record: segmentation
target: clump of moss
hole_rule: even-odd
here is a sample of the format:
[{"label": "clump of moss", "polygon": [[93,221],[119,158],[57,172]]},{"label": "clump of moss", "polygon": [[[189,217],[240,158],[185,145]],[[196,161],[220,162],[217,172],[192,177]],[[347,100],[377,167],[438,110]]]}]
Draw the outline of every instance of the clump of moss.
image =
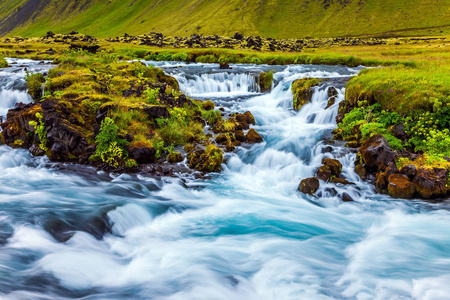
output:
[{"label": "clump of moss", "polygon": [[32,74],[28,72],[25,78],[28,86],[28,92],[35,101],[37,101],[42,98],[42,86],[45,82],[45,78],[44,78],[43,74],[39,73]]},{"label": "clump of moss", "polygon": [[312,96],[314,92],[313,87],[318,86],[322,81],[322,79],[312,78],[305,78],[299,79],[294,81],[291,88],[294,96],[293,101],[293,106],[294,110],[298,110],[304,105],[312,100]]},{"label": "clump of moss", "polygon": [[6,60],[1,56],[0,57],[0,68],[5,68],[9,66]]},{"label": "clump of moss", "polygon": [[272,86],[273,80],[273,71],[268,71],[270,72],[264,72],[260,73],[259,81],[259,85],[261,90],[261,92],[265,92],[270,91]]}]

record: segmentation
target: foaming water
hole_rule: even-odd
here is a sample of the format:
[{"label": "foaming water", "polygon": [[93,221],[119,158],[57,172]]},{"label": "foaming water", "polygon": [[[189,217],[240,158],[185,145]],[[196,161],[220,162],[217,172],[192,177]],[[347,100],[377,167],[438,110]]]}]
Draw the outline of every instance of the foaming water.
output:
[{"label": "foaming water", "polygon": [[[262,66],[242,65],[232,66],[234,74],[218,70],[218,65],[161,63],[165,70],[179,79],[185,92],[195,88],[199,94],[206,94],[209,87],[200,85],[194,74],[219,86],[221,78],[247,78],[243,85],[251,86],[254,74],[272,69],[276,70],[274,87],[271,93],[235,97],[241,86],[231,84],[225,92],[215,91],[213,99],[219,103],[232,103],[227,109],[243,112],[250,110],[256,118],[256,128],[264,137],[264,143],[238,149],[235,153],[227,154],[223,172],[206,181],[165,178],[159,180],[142,176],[108,174],[84,167],[54,165],[44,158],[34,158],[25,151],[0,146],[0,298],[10,299],[448,299],[450,260],[450,216],[447,203],[429,204],[419,201],[402,201],[375,194],[372,187],[360,180],[353,170],[354,153],[343,147],[327,144],[340,101],[344,99],[345,81],[360,70],[341,67],[317,66]],[[343,174],[356,185],[346,187],[323,183],[316,197],[302,195],[296,191],[300,180],[312,176],[324,157],[337,158],[343,165]],[[326,83],[315,91],[312,101],[297,112],[293,111],[290,86],[293,80],[310,76],[322,77]],[[329,86],[334,86],[338,92],[337,102],[326,110]],[[356,201],[343,204],[339,197],[345,192]]]}]

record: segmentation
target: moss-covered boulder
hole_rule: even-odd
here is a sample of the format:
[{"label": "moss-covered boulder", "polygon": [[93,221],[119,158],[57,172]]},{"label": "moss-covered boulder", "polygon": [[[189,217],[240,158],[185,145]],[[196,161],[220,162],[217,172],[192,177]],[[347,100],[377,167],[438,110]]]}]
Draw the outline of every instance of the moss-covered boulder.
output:
[{"label": "moss-covered boulder", "polygon": [[298,111],[302,106],[310,102],[314,93],[314,87],[319,85],[322,80],[315,78],[305,78],[301,79],[298,79],[293,82],[291,88],[294,96],[293,101],[293,106],[294,110]]},{"label": "moss-covered boulder", "polygon": [[389,182],[388,187],[388,193],[391,197],[396,198],[407,199],[411,199],[413,196],[415,192],[415,186],[409,179],[406,175],[400,174],[394,174],[390,176],[389,175],[388,182]]},{"label": "moss-covered boulder", "polygon": [[249,130],[246,135],[246,141],[249,143],[259,143],[263,142],[263,138],[261,137],[257,131],[252,128],[252,129]]},{"label": "moss-covered boulder", "polygon": [[329,167],[329,168],[334,176],[338,176],[341,174],[342,170],[342,164],[337,160],[335,159],[325,158],[322,160],[322,164],[325,166]]},{"label": "moss-covered boulder", "polygon": [[167,157],[168,162],[173,163],[177,163],[183,161],[183,157],[181,153],[177,152],[171,152],[173,153],[169,153]]},{"label": "moss-covered boulder", "polygon": [[273,71],[268,71],[270,72],[264,72],[260,73],[259,80],[259,84],[261,92],[267,92],[271,90],[273,81]]},{"label": "moss-covered boulder", "polygon": [[312,195],[319,189],[320,185],[320,184],[319,180],[315,177],[310,177],[312,178],[307,178],[302,180],[299,185],[298,190],[303,193],[308,195]]},{"label": "moss-covered boulder", "polygon": [[223,161],[223,154],[222,150],[214,145],[210,144],[211,145],[207,145],[205,149],[200,149],[196,148],[192,149],[188,154],[189,166],[193,168],[202,172],[221,172],[221,165]]},{"label": "moss-covered boulder", "polygon": [[434,169],[426,168],[419,168],[413,180],[417,193],[422,197],[426,199],[434,197],[441,197],[446,195],[449,189],[447,184],[449,171],[445,169],[441,168],[432,168]]}]

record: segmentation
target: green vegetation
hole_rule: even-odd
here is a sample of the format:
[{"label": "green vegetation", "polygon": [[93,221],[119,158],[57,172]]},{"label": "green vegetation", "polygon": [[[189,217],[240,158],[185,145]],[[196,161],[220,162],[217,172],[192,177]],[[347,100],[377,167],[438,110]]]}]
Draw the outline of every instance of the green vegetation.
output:
[{"label": "green vegetation", "polygon": [[50,30],[66,33],[74,30],[97,36],[106,37],[121,35],[126,32],[130,34],[137,34],[155,31],[170,35],[186,36],[194,33],[230,35],[239,32],[249,35],[260,35],[274,38],[348,36],[391,34],[408,35],[449,34],[450,18],[447,1],[416,0],[402,1],[383,0],[351,1],[290,1],[274,0],[269,2],[241,1],[229,1],[225,3],[219,0],[206,1],[202,0],[185,1],[177,0],[159,1],[131,0],[106,2],[99,0],[70,0],[66,1],[56,0],[45,1],[38,5],[35,1],[7,0],[0,2],[0,34],[32,36],[41,36]]},{"label": "green vegetation", "polygon": [[94,157],[90,158],[93,160],[100,158],[102,162],[114,167],[117,168],[120,166],[125,166],[129,167],[137,164],[135,161],[128,158],[128,153],[125,148],[129,143],[124,139],[118,137],[118,127],[110,117],[106,117],[101,123],[100,131],[95,140],[96,144],[96,149]]},{"label": "green vegetation", "polygon": [[42,85],[44,84],[45,80],[44,76],[40,73],[38,73],[32,74],[27,71],[27,73],[25,79],[27,83],[28,87],[28,92],[35,101],[36,101],[42,98]]},{"label": "green vegetation", "polygon": [[6,60],[1,56],[0,57],[0,68],[4,68],[8,67],[8,64]]},{"label": "green vegetation", "polygon": [[[47,135],[47,131],[45,125],[43,121],[43,115],[39,112],[35,114],[35,115],[38,120],[39,121],[29,121],[29,125],[33,126],[34,128],[35,134],[39,139],[39,145],[40,149],[47,153],[48,149],[46,146],[48,142]],[[23,145],[23,141],[20,141],[21,145]]]}]

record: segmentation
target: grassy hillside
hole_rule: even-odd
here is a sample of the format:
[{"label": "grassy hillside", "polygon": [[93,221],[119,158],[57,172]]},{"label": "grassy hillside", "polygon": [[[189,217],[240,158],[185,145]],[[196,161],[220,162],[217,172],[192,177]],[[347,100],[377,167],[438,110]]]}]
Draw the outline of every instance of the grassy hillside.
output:
[{"label": "grassy hillside", "polygon": [[107,37],[127,34],[140,34],[155,31],[170,35],[186,36],[194,33],[228,35],[239,32],[249,35],[269,36],[274,38],[376,35],[392,34],[403,35],[423,35],[450,34],[450,0],[303,0],[299,1],[289,0],[231,0],[227,1],[217,0],[113,0],[109,1],[95,0],[5,0],[0,2],[0,35],[11,35],[34,36],[41,35],[50,30],[59,33],[65,33],[74,30],[100,37]]}]

